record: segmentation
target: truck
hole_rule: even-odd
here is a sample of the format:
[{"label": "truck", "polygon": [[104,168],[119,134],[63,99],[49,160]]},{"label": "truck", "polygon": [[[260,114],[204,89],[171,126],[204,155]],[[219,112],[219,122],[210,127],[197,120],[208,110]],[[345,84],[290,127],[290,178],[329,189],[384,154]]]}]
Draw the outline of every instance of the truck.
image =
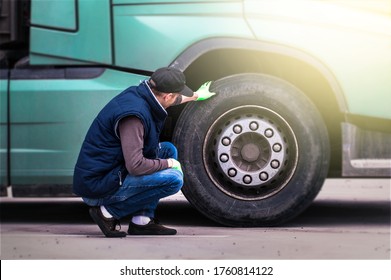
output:
[{"label": "truck", "polygon": [[184,72],[189,86],[195,90],[206,81],[212,80],[211,90],[217,94],[209,100],[171,107],[161,141],[171,141],[177,146],[184,175],[183,195],[198,211],[217,223],[233,227],[272,226],[285,223],[300,214],[313,202],[327,178],[391,178],[391,1],[319,0],[136,0],[0,0],[1,21],[0,68],[0,105],[1,147],[0,175],[1,197],[72,197],[72,179],[74,166],[87,129],[101,108],[113,97],[129,86],[149,78],[153,71],[164,66],[174,67]]}]

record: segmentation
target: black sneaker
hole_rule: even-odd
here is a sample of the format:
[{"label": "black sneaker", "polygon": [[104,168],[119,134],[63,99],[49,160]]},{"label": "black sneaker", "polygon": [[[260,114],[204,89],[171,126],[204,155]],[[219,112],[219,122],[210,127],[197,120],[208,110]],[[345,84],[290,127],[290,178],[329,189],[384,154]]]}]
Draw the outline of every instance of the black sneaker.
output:
[{"label": "black sneaker", "polygon": [[116,229],[116,226],[119,225],[119,221],[114,218],[108,218],[104,217],[101,211],[99,206],[95,207],[91,207],[89,210],[90,215],[94,221],[99,227],[106,237],[116,238],[124,237],[126,236],[126,232],[120,231]]},{"label": "black sneaker", "polygon": [[138,225],[131,222],[129,223],[128,234],[131,235],[174,235],[178,232],[174,229],[165,227],[162,225],[160,225],[158,221],[154,219],[151,219],[151,220],[148,224],[144,225]]}]

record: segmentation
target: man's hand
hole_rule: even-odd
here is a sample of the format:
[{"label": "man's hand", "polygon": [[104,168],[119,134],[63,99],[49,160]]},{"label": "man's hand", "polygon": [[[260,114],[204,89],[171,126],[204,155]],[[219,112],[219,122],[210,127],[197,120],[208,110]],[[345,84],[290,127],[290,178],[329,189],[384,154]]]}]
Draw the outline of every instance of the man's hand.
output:
[{"label": "man's hand", "polygon": [[172,167],[170,168],[180,171],[183,175],[183,173],[180,162],[175,159],[171,158],[167,160],[169,161],[169,167]]},{"label": "man's hand", "polygon": [[197,101],[202,101],[208,99],[216,94],[215,92],[211,92],[210,93],[209,88],[211,84],[211,81],[205,83],[194,93],[198,96],[196,100]]}]

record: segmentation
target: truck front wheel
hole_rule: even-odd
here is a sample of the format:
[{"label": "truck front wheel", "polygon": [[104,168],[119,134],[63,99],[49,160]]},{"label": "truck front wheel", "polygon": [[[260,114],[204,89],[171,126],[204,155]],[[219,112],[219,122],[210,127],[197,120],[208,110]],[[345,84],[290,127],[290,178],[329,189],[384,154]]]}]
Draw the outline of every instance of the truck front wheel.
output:
[{"label": "truck front wheel", "polygon": [[185,183],[182,191],[190,203],[209,218],[221,224],[232,226],[267,226],[274,225],[287,221],[302,212],[315,198],[322,186],[327,175],[329,162],[329,143],[326,127],[316,108],[306,96],[291,84],[271,76],[256,74],[241,74],[223,78],[213,83],[211,90],[217,92],[216,96],[207,101],[190,103],[183,111],[177,123],[174,134],[174,143],[178,146],[180,160],[185,174]]}]

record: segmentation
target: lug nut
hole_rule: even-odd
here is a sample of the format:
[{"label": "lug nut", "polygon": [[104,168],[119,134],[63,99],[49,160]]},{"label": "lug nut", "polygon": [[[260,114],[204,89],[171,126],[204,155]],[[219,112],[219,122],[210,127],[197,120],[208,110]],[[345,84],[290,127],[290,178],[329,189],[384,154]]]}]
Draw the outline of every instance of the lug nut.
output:
[{"label": "lug nut", "polygon": [[220,157],[220,161],[225,162],[227,162],[229,160],[229,156],[226,154],[222,154]]},{"label": "lug nut", "polygon": [[237,173],[236,169],[232,168],[231,167],[228,171],[228,175],[231,177],[235,177]]},{"label": "lug nut", "polygon": [[240,125],[236,125],[233,127],[233,131],[237,134],[241,133],[242,131],[242,127]]},{"label": "lug nut", "polygon": [[273,136],[274,134],[273,130],[271,129],[267,129],[265,132],[265,136],[269,138]]},{"label": "lug nut", "polygon": [[265,181],[268,180],[268,173],[264,172],[261,172],[259,176],[259,177],[261,181]]},{"label": "lug nut", "polygon": [[257,122],[254,121],[250,123],[249,128],[253,131],[257,130],[259,126]]},{"label": "lug nut", "polygon": [[282,146],[281,145],[277,143],[278,144],[274,144],[273,147],[273,151],[276,152],[280,152],[282,148]]},{"label": "lug nut", "polygon": [[222,143],[225,147],[226,146],[230,145],[231,141],[231,139],[227,137],[225,137],[222,139]]},{"label": "lug nut", "polygon": [[279,161],[277,160],[273,160],[271,163],[271,167],[275,169],[277,169],[280,165]]},{"label": "lug nut", "polygon": [[247,175],[246,174],[243,178],[243,182],[247,184],[249,184],[253,181],[252,180],[251,176]]}]

